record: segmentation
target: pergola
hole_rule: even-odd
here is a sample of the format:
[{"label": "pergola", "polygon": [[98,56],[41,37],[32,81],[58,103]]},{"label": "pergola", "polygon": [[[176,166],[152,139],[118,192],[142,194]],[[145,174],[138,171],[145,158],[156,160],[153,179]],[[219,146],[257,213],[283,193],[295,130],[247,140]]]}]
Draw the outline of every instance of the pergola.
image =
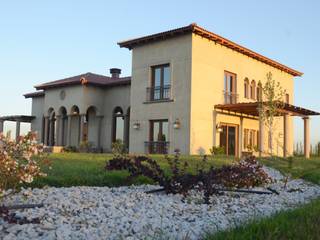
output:
[{"label": "pergola", "polygon": [[[310,158],[310,120],[309,116],[313,116],[320,115],[320,113],[311,110],[296,106],[286,103],[281,103],[276,109],[276,116],[282,116],[283,118],[284,139],[283,148],[283,156],[287,158],[288,148],[289,129],[288,122],[288,116],[297,116],[302,118],[304,122],[304,154],[306,158]],[[239,145],[242,146],[243,122],[243,118],[249,118],[259,120],[259,133],[260,131],[259,139],[260,143],[263,143],[264,137],[264,124],[261,119],[260,114],[261,105],[268,106],[267,102],[242,102],[244,103],[226,104],[221,104],[215,105],[215,109],[217,113],[232,115],[240,117],[239,140]],[[260,144],[260,148],[259,150],[260,154],[264,152],[264,148],[263,144]],[[239,148],[239,156],[241,156],[241,148]]]},{"label": "pergola", "polygon": [[2,133],[3,132],[4,124],[5,121],[11,121],[16,122],[16,140],[20,135],[20,129],[21,123],[31,123],[31,121],[35,118],[34,116],[18,115],[14,115],[12,116],[6,116],[0,117],[0,133]]}]

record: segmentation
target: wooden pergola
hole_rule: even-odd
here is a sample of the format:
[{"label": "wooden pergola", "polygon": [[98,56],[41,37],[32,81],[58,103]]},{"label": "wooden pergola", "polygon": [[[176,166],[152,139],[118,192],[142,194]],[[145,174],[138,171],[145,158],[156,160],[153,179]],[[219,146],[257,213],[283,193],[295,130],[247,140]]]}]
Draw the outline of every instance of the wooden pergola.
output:
[{"label": "wooden pergola", "polygon": [[16,122],[16,138],[17,140],[20,135],[20,129],[21,123],[31,123],[31,121],[35,118],[34,116],[18,115],[15,115],[11,116],[6,116],[0,117],[0,133],[2,133],[3,132],[4,124],[5,121],[9,121]]},{"label": "wooden pergola", "polygon": [[[288,120],[288,116],[297,116],[302,118],[304,122],[304,154],[306,158],[310,158],[310,120],[309,116],[313,116],[320,115],[318,112],[300,107],[296,106],[286,103],[281,103],[276,109],[276,116],[283,116],[284,132],[283,156],[287,158],[288,148],[289,131]],[[244,103],[226,104],[221,104],[215,105],[215,111],[218,113],[226,114],[240,117],[239,141],[239,145],[242,146],[243,122],[243,118],[255,119],[259,121],[259,133],[260,131],[259,139],[262,144],[264,140],[264,124],[261,119],[260,114],[260,110],[263,105],[268,106],[267,102],[242,102]],[[260,154],[264,152],[264,147],[261,143],[259,149]],[[239,156],[241,156],[241,146],[239,149]]]}]

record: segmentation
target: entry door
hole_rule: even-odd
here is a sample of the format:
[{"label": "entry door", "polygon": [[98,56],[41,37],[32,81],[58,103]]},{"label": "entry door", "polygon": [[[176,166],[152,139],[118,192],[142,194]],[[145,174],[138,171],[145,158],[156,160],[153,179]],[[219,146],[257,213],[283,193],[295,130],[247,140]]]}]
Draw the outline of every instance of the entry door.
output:
[{"label": "entry door", "polygon": [[238,138],[238,126],[236,125],[232,125],[226,124],[221,126],[223,131],[220,134],[220,147],[224,147],[225,150],[225,154],[229,156],[230,155],[237,156]]}]

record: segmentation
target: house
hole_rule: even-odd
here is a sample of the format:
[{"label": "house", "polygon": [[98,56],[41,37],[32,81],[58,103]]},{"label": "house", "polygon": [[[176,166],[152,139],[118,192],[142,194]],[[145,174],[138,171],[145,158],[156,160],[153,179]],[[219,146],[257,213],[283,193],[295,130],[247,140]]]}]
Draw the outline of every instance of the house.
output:
[{"label": "house", "polygon": [[[38,91],[24,96],[32,99],[32,116],[11,116],[11,121],[31,121],[31,130],[39,132],[39,141],[49,146],[79,146],[81,142],[90,142],[95,148],[110,152],[112,143],[118,139],[122,140],[131,153],[173,153],[178,150],[183,154],[191,154],[208,153],[213,146],[223,146],[226,154],[238,156],[253,148],[258,149],[263,153],[272,148],[275,154],[286,157],[293,153],[293,116],[303,117],[305,129],[305,155],[309,155],[309,116],[318,114],[317,112],[294,106],[294,77],[302,76],[302,73],[202,28],[194,23],[184,27],[117,43],[122,47],[132,50],[132,77],[120,77],[121,70],[116,68],[110,69],[111,77],[88,73],[35,86]],[[276,118],[272,146],[268,140],[268,132],[262,121],[259,121],[258,103],[261,98],[263,85],[268,72],[272,72],[273,76],[286,91],[285,103]],[[10,120],[10,116],[0,118],[0,130],[2,121]]]}]

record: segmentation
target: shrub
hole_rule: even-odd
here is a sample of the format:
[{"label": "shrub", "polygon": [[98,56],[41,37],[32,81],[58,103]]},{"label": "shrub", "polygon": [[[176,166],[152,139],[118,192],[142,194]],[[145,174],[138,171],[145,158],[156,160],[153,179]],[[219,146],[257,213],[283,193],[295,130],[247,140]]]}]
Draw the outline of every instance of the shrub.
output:
[{"label": "shrub", "polygon": [[125,146],[125,145],[122,140],[118,139],[116,141],[112,143],[112,154],[115,156],[124,155],[127,151],[126,147]]},{"label": "shrub", "polygon": [[248,188],[262,185],[271,182],[270,178],[264,171],[261,166],[256,160],[254,156],[249,157],[233,165],[222,166],[221,168],[216,168],[212,167],[208,169],[206,167],[206,157],[204,157],[201,165],[198,165],[196,174],[191,174],[186,172],[188,166],[187,162],[182,163],[179,158],[179,154],[176,154],[173,159],[167,156],[166,157],[170,167],[170,171],[167,175],[156,161],[144,156],[118,156],[107,162],[106,169],[107,171],[118,170],[128,170],[130,174],[128,180],[141,175],[145,176],[153,180],[163,187],[166,193],[181,194],[186,195],[191,189],[196,189],[204,193],[204,199],[206,203],[209,203],[209,197],[213,194],[218,193],[217,186],[222,186],[230,188],[240,188],[244,187]]},{"label": "shrub", "polygon": [[212,156],[213,155],[221,155],[225,154],[225,148],[223,147],[218,147],[214,146],[209,150]]},{"label": "shrub", "polygon": [[74,146],[66,146],[63,148],[63,152],[72,153],[78,152],[78,149]]},{"label": "shrub", "polygon": [[86,153],[92,152],[93,148],[93,144],[91,142],[85,141],[81,141],[83,142],[80,142],[79,148],[79,152]]},{"label": "shrub", "polygon": [[13,141],[8,138],[10,137],[5,137],[0,133],[0,198],[4,196],[6,190],[10,189],[14,190],[18,190],[19,186],[24,183],[31,183],[35,177],[45,176],[40,167],[41,163],[45,162],[42,145],[37,144],[36,139],[36,135],[33,133],[29,133],[23,137],[19,137],[18,141]]}]

